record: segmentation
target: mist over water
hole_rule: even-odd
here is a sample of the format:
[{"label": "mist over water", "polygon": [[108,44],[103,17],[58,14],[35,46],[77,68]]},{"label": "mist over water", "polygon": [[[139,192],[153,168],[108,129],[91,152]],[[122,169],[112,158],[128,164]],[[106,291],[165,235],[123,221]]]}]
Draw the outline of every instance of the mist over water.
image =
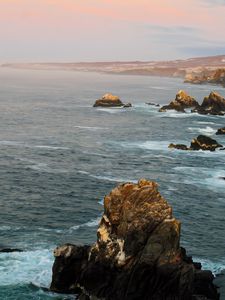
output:
[{"label": "mist over water", "polygon": [[[181,114],[175,112],[159,113],[157,107],[149,106],[144,102],[167,103],[174,98],[178,90],[184,89],[200,102],[213,89],[225,96],[225,90],[220,87],[191,85],[185,84],[180,79],[138,76],[121,76],[91,73],[13,70],[0,68],[0,238],[0,246],[22,248],[26,252],[16,253],[0,254],[0,299],[63,299],[63,296],[46,293],[39,289],[40,286],[48,287],[51,280],[51,269],[53,261],[52,251],[56,245],[66,243],[88,244],[96,241],[96,228],[103,209],[102,200],[109,191],[120,182],[137,180],[143,177],[157,181],[161,193],[173,207],[175,217],[182,221],[182,244],[193,257],[216,274],[225,269],[224,241],[225,237],[225,181],[220,177],[225,177],[225,152],[190,152],[168,149],[169,142],[189,144],[192,138],[200,134],[208,135],[215,138],[214,134],[219,127],[225,126],[225,117],[215,116],[203,116],[189,113]],[[123,102],[132,102],[133,107],[129,109],[96,109],[92,107],[94,101],[108,91],[119,96]],[[216,136],[217,141],[225,145],[225,136]]]}]

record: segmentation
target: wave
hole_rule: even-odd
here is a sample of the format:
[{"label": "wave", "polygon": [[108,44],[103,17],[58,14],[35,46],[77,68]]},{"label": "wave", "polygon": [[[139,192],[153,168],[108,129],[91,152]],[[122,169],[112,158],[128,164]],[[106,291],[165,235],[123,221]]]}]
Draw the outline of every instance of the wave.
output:
[{"label": "wave", "polygon": [[205,128],[201,128],[189,127],[188,130],[192,132],[197,132],[207,135],[212,135],[217,131],[212,128],[213,127],[208,126]]},{"label": "wave", "polygon": [[99,223],[101,219],[99,216],[97,219],[93,219],[85,223],[79,225],[75,225],[69,228],[69,232],[80,229],[80,228],[85,227],[94,227],[98,226]]},{"label": "wave", "polygon": [[169,151],[168,146],[171,142],[167,141],[147,141],[143,142],[133,142],[135,143],[129,142],[124,142],[120,143],[120,147],[121,146],[125,148],[140,148],[146,150],[164,150]]},{"label": "wave", "polygon": [[128,110],[122,107],[116,107],[114,108],[97,108],[96,110],[101,112],[105,112],[110,114],[114,114],[124,112]]},{"label": "wave", "polygon": [[1,142],[0,140],[0,145],[4,146],[15,147],[31,148],[35,149],[36,148],[50,150],[70,150],[70,148],[66,147],[57,146],[45,145],[31,145],[24,142],[12,141],[2,140]]},{"label": "wave", "polygon": [[215,125],[215,123],[214,122],[206,121],[196,121],[195,123],[201,124],[205,125],[203,124],[207,125],[207,124],[211,125]]},{"label": "wave", "polygon": [[95,175],[90,173],[86,171],[79,171],[77,172],[85,175],[89,175],[87,176],[101,180],[113,182],[117,182],[121,183],[128,182],[137,182],[137,180],[135,179],[131,179],[119,177],[108,176],[100,175]]},{"label": "wave", "polygon": [[218,261],[210,261],[212,260],[196,257],[194,257],[193,260],[202,264],[202,269],[207,270],[208,270],[212,271],[214,275],[218,275],[222,273],[221,272],[225,270],[225,262],[224,260]]},{"label": "wave", "polygon": [[92,131],[99,130],[106,130],[110,128],[103,127],[105,128],[101,127],[96,127],[92,126],[94,127],[90,126],[79,126],[77,125],[73,127],[80,129],[91,130],[91,131],[94,130]]},{"label": "wave", "polygon": [[[213,190],[218,189],[225,190],[225,180],[222,178],[225,178],[225,170],[223,169],[206,168],[200,167],[174,167],[173,169],[186,175],[187,176],[182,178],[184,184],[186,184],[203,185],[209,189]],[[179,181],[180,183],[180,178]]]},{"label": "wave", "polygon": [[0,278],[1,286],[14,285],[28,283],[26,284],[32,283],[38,286],[49,287],[51,280],[51,271],[54,259],[52,252],[52,250],[46,249],[42,249],[40,250],[29,251],[23,252],[1,253],[0,258]]}]

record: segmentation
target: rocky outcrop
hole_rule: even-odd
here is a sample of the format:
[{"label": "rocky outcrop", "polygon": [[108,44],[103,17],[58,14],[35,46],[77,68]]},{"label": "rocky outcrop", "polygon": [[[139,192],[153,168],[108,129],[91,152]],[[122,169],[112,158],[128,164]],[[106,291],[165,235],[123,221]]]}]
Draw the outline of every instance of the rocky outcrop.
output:
[{"label": "rocky outcrop", "polygon": [[160,107],[160,104],[159,104],[152,102],[147,102],[144,104],[152,106]]},{"label": "rocky outcrop", "polygon": [[198,72],[194,72],[186,74],[184,83],[199,84],[207,84],[205,83],[212,84],[216,84],[220,85],[225,86],[225,69],[223,68],[213,69],[215,70],[204,68],[200,68]]},{"label": "rocky outcrop", "polygon": [[209,96],[205,97],[201,105],[202,106],[196,107],[196,108],[192,110],[192,112],[196,112],[200,114],[222,115],[224,115],[225,113],[225,100],[220,94],[215,92],[211,92]]},{"label": "rocky outcrop", "polygon": [[132,106],[132,104],[130,103],[124,104],[120,99],[118,96],[115,96],[109,93],[107,93],[100,99],[96,100],[95,104],[92,106],[97,107],[123,107],[127,108]]},{"label": "rocky outcrop", "polygon": [[198,102],[192,97],[182,90],[180,90],[176,95],[176,96],[175,100],[171,101],[168,105],[162,106],[159,110],[159,112],[164,112],[168,110],[175,110],[179,112],[185,112],[185,109],[188,108],[195,108],[199,106]]},{"label": "rocky outcrop", "polygon": [[209,137],[203,135],[199,135],[198,137],[193,139],[191,142],[191,144],[189,148],[188,146],[181,144],[174,144],[172,143],[167,147],[172,148],[173,148],[181,150],[199,150],[210,151],[214,151],[218,148],[222,148],[224,146],[220,144],[215,140]]},{"label": "rocky outcrop", "polygon": [[221,128],[217,130],[216,135],[221,135],[225,134],[225,127],[224,127],[222,128]]},{"label": "rocky outcrop", "polygon": [[220,299],[216,288],[213,284],[213,276],[211,272],[201,270],[201,264],[193,262],[191,258],[187,256],[185,250],[180,247],[180,235],[181,223],[173,217],[172,208],[160,194],[156,183],[142,179],[137,184],[129,183],[122,184],[115,188],[104,199],[104,212],[97,231],[97,242],[91,246],[78,246],[69,244],[56,248],[54,253],[55,257],[51,287],[51,291],[66,293],[78,293],[78,299],[133,300],[141,299],[146,300],[163,300]]}]

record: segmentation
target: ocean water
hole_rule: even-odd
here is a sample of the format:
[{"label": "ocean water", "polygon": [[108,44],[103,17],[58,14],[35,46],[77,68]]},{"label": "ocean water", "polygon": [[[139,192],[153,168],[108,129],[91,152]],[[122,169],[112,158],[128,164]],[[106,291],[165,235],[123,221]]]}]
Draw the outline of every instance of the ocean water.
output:
[{"label": "ocean water", "polygon": [[[175,217],[182,221],[182,244],[196,261],[202,262],[204,268],[212,270],[215,275],[225,271],[225,180],[220,178],[225,176],[225,151],[209,152],[188,152],[168,149],[168,143],[190,143],[191,139],[199,134],[205,134],[214,137],[225,146],[225,136],[215,136],[216,129],[225,125],[225,117],[217,116],[203,116],[189,113],[183,114],[173,112],[159,113],[158,108],[146,105],[145,102],[167,103],[172,100],[179,89],[184,89],[200,101],[213,89],[225,96],[225,89],[213,86],[186,85],[179,79],[138,76],[121,76],[91,73],[14,70],[0,68],[0,246],[18,248],[25,252],[0,254],[0,300],[16,300],[73,299],[73,297],[44,292],[40,287],[49,287],[51,279],[51,269],[54,259],[52,253],[55,246],[67,242],[79,244],[87,244],[96,241],[96,229],[103,210],[102,199],[118,182],[135,181],[143,177],[157,181],[161,193],[173,207]],[[129,109],[96,109],[92,107],[94,101],[107,92],[119,95],[124,102],[133,102],[133,107]],[[225,277],[221,275],[220,279],[222,298],[224,299]]]}]

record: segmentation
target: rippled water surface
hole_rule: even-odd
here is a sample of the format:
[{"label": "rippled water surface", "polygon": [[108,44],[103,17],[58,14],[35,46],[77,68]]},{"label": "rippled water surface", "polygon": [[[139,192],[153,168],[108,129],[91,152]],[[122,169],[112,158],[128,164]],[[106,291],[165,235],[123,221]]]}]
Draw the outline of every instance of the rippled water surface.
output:
[{"label": "rippled water surface", "polygon": [[[120,76],[91,73],[11,70],[1,68],[0,74],[0,246],[22,248],[22,253],[0,254],[0,299],[19,300],[42,299],[62,299],[66,297],[44,292],[38,287],[48,287],[51,280],[52,251],[56,245],[66,242],[77,243],[93,243],[96,238],[96,228],[103,209],[102,204],[103,197],[119,182],[136,181],[142,176],[157,181],[160,186],[160,191],[173,207],[174,215],[182,221],[182,244],[194,258],[202,262],[204,267],[212,270],[216,275],[225,269],[225,254],[224,250],[225,234],[225,181],[220,177],[225,177],[225,152],[189,152],[167,149],[170,142],[189,144],[192,138],[202,133],[214,137],[217,128],[225,126],[225,117],[218,116],[202,116],[190,113],[180,114],[175,112],[159,113],[158,108],[146,105],[145,102],[168,103],[180,88],[184,89],[200,101],[213,89],[225,96],[225,90],[219,87],[190,85],[186,85],[179,79],[137,76]],[[94,101],[108,91],[119,95],[124,102],[133,102],[132,109],[96,109],[92,107]],[[225,136],[216,136],[217,141],[225,145]]]}]

